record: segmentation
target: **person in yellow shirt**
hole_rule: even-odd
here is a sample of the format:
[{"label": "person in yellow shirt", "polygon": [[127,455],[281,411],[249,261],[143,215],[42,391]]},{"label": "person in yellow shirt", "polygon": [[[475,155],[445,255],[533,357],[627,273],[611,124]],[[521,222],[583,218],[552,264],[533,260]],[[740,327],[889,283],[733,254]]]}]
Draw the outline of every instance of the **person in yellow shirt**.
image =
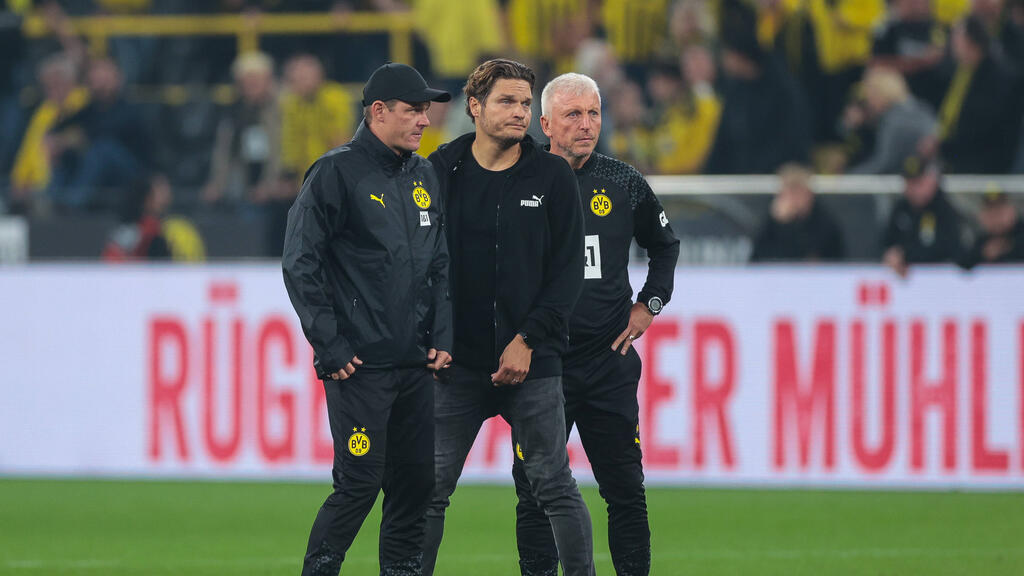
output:
[{"label": "person in yellow shirt", "polygon": [[715,70],[710,52],[705,46],[695,45],[686,49],[681,58],[681,64],[685,77],[682,87],[661,112],[653,130],[653,145],[654,167],[658,174],[694,174],[700,172],[713,146],[722,111],[722,102],[713,89]]},{"label": "person in yellow shirt", "polygon": [[479,63],[484,55],[500,53],[505,49],[505,40],[501,22],[501,10],[497,0],[462,0],[456,9],[452,9],[450,0],[412,0],[413,20],[430,53],[432,72],[450,89],[459,90],[466,77]]},{"label": "person in yellow shirt", "polygon": [[949,28],[963,17],[971,10],[972,0],[932,0],[932,8],[935,19]]},{"label": "person in yellow shirt", "polygon": [[805,0],[805,8],[814,33],[819,65],[822,76],[819,93],[811,95],[811,101],[817,103],[813,125],[815,140],[837,140],[837,121],[848,100],[850,89],[858,80],[871,56],[873,31],[886,15],[886,4],[884,0]]},{"label": "person in yellow shirt", "polygon": [[260,210],[264,213],[267,228],[266,255],[280,256],[283,246],[288,210],[299,190],[304,173],[324,152],[348,142],[352,137],[356,124],[355,105],[351,96],[340,84],[325,80],[323,66],[317,58],[311,55],[299,55],[291,58],[284,67],[285,89],[280,99],[281,111],[281,185],[268,195]]},{"label": "person in yellow shirt", "polygon": [[667,22],[669,5],[668,0],[603,0],[601,11],[601,22],[608,40],[628,75],[635,80],[643,79],[643,69],[656,54],[659,47],[665,42],[668,30]]},{"label": "person in yellow shirt", "polygon": [[557,61],[563,56],[557,48],[560,43],[559,37],[566,35],[567,29],[577,29],[580,21],[590,21],[589,0],[508,0],[505,13],[509,39],[513,49],[521,58],[535,64],[557,68]]},{"label": "person in yellow shirt", "polygon": [[326,150],[336,147],[348,141],[354,132],[356,122],[353,99],[340,84],[325,80],[323,66],[317,58],[311,55],[297,55],[285,64],[285,90],[281,98],[282,148],[282,169],[285,174],[299,179],[308,167]]},{"label": "person in yellow shirt", "polygon": [[36,194],[46,189],[51,180],[51,164],[46,142],[47,133],[63,118],[67,117],[82,109],[89,102],[88,89],[77,85],[77,69],[72,59],[62,53],[46,59],[40,66],[38,76],[45,97],[32,114],[16,155],[11,174],[11,201],[15,208],[25,210],[30,209]]},{"label": "person in yellow shirt", "polygon": [[632,81],[626,80],[611,88],[608,100],[610,108],[607,117],[608,125],[613,128],[607,132],[611,135],[606,144],[611,155],[632,165],[646,175],[653,172],[650,131],[647,125],[649,115],[642,88]]}]

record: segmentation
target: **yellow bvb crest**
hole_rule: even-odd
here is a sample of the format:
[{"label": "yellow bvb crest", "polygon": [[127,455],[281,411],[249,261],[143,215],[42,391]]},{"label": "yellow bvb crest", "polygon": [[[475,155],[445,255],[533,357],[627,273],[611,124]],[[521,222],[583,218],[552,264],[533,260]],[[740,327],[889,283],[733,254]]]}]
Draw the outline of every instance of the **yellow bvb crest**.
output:
[{"label": "yellow bvb crest", "polygon": [[414,201],[419,208],[424,210],[429,208],[431,204],[431,199],[428,193],[424,187],[422,181],[414,181],[413,197]]},{"label": "yellow bvb crest", "polygon": [[593,190],[594,195],[590,202],[590,207],[593,213],[601,217],[605,216],[611,212],[612,206],[610,198],[605,194],[606,190],[602,188],[599,193],[597,189]]},{"label": "yellow bvb crest", "polygon": [[348,441],[348,448],[351,454],[355,456],[362,456],[369,452],[370,446],[370,441],[367,435],[365,433],[367,428],[358,429],[354,427],[353,432]]}]

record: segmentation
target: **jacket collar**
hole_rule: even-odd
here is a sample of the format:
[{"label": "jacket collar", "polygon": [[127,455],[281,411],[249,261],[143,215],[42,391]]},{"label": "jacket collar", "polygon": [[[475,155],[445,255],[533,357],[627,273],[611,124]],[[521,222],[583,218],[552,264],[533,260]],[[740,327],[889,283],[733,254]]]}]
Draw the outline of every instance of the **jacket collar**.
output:
[{"label": "jacket collar", "polygon": [[[574,170],[575,173],[580,174],[589,174],[598,162],[597,158],[600,154],[594,149],[580,168]],[[543,145],[542,149],[545,151],[551,153],[551,143]]]},{"label": "jacket collar", "polygon": [[[465,134],[439,147],[436,153],[446,171],[449,171],[461,161],[467,151],[475,140],[475,131]],[[528,133],[520,144],[522,148],[522,156],[520,162],[520,168],[534,161],[536,152],[540,149],[539,145]]]},{"label": "jacket collar", "polygon": [[411,157],[412,153],[408,152],[399,156],[379,139],[369,128],[364,119],[360,124],[353,138],[352,143],[366,151],[382,168],[396,170],[400,170]]}]

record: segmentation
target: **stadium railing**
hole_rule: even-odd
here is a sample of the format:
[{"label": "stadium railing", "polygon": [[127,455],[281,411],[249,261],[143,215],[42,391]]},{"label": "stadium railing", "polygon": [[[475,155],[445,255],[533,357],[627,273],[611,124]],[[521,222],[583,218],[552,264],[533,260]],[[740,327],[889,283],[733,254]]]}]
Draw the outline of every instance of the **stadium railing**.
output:
[{"label": "stadium railing", "polygon": [[[257,50],[261,35],[312,34],[327,34],[341,32],[357,34],[388,33],[390,57],[393,61],[412,61],[412,39],[413,21],[410,13],[395,13],[352,12],[344,14],[299,13],[188,15],[109,15],[76,17],[70,19],[72,30],[87,39],[92,54],[106,54],[109,37],[115,36],[236,36],[239,53]],[[28,38],[40,38],[53,33],[39,15],[33,15],[24,20],[23,31]]]},{"label": "stadium railing", "polygon": [[[770,175],[748,175],[744,176],[647,176],[648,180],[656,194],[667,197],[678,196],[740,194],[774,194],[778,189],[778,178]],[[871,195],[900,193],[903,188],[903,180],[898,176],[820,175],[812,178],[812,187],[816,193],[833,194],[860,194]],[[994,187],[1010,194],[1024,194],[1024,175],[947,175],[942,178],[945,191],[954,194],[966,194],[983,193]]]}]

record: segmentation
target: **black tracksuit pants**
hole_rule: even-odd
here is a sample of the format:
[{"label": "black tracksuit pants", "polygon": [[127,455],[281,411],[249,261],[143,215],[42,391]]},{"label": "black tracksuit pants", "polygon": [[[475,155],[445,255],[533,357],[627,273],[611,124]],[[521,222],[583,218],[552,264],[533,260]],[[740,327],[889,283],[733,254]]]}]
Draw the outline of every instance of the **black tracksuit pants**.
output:
[{"label": "black tracksuit pants", "polygon": [[[637,396],[641,367],[639,355],[631,348],[625,357],[608,348],[596,356],[577,361],[567,356],[563,373],[566,437],[575,422],[601,494],[608,506],[609,546],[616,573],[620,576],[647,576],[650,564],[650,539],[639,433],[639,410]],[[519,500],[517,507],[517,539],[520,556],[521,571],[524,576],[557,576],[557,551],[547,517],[532,496],[520,461],[516,459],[512,468]]]},{"label": "black tracksuit pants", "polygon": [[434,487],[434,382],[430,371],[424,368],[377,370],[360,368],[346,380],[324,380],[330,426],[334,444],[333,491],[320,509],[311,531],[302,574],[310,576],[337,576],[346,553],[381,490],[384,494],[379,543],[379,557],[382,576],[416,576],[420,574],[426,510]]}]

